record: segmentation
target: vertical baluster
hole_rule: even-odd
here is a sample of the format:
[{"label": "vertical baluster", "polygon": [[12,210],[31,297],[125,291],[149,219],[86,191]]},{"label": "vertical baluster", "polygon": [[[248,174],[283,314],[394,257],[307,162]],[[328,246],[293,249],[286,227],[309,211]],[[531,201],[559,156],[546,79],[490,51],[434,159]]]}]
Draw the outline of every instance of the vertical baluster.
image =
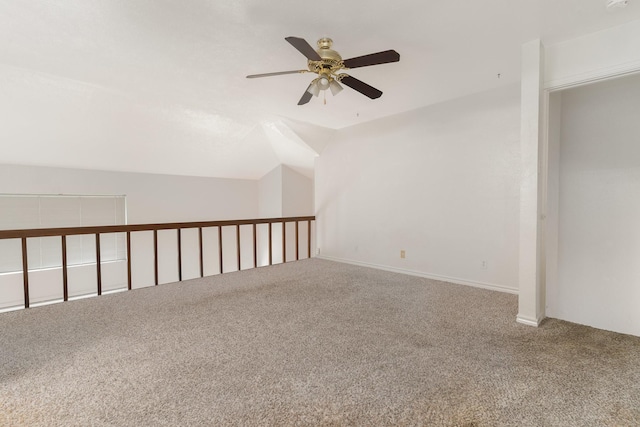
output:
[{"label": "vertical baluster", "polygon": [[63,300],[68,302],[68,279],[67,262],[68,264],[67,257],[67,246],[66,235],[62,235],[61,238],[62,265],[63,285]]},{"label": "vertical baluster", "polygon": [[154,252],[154,271],[155,285],[157,286],[159,282],[159,278],[158,257],[158,230],[154,228],[153,232]]},{"label": "vertical baluster", "polygon": [[222,235],[222,226],[218,226],[218,240],[219,258],[220,274],[223,274],[223,256]]},{"label": "vertical baluster", "polygon": [[101,256],[100,252],[101,248],[100,241],[100,233],[95,233],[96,256],[96,263],[97,285],[97,294],[100,295],[102,294],[102,288],[101,265]]},{"label": "vertical baluster", "polygon": [[295,251],[296,261],[299,260],[299,221],[296,220],[295,223]]},{"label": "vertical baluster", "polygon": [[26,237],[22,237],[22,253],[23,275],[24,297],[24,304],[25,308],[29,308],[29,292],[28,269],[28,262],[27,245],[27,241]]},{"label": "vertical baluster", "polygon": [[177,228],[177,235],[178,255],[178,269],[179,281],[182,281],[182,257],[181,236],[181,228]]},{"label": "vertical baluster", "polygon": [[272,265],[272,224],[273,223],[269,222],[268,236],[269,252],[269,265]]},{"label": "vertical baluster", "polygon": [[253,250],[254,268],[258,267],[257,266],[257,226],[254,222],[253,227]]},{"label": "vertical baluster", "polygon": [[308,220],[308,243],[307,241],[308,249],[308,257],[311,258],[311,220]]},{"label": "vertical baluster", "polygon": [[237,266],[239,272],[241,269],[241,258],[240,237],[240,225],[236,223],[236,233],[237,253]]},{"label": "vertical baluster", "polygon": [[199,227],[199,251],[200,271],[200,277],[204,277],[204,269],[203,248],[203,234],[202,227]]},{"label": "vertical baluster", "polygon": [[132,271],[131,248],[131,232],[127,230],[126,235],[126,243],[127,265],[127,280],[128,290],[132,290]]},{"label": "vertical baluster", "polygon": [[286,261],[286,224],[284,220],[282,223],[282,262],[285,263]]}]

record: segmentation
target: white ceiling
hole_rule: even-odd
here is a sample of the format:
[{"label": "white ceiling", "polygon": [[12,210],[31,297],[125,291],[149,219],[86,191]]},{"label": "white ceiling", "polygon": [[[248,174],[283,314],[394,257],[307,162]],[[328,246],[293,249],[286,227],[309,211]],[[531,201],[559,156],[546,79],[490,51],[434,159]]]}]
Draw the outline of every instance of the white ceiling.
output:
[{"label": "white ceiling", "polygon": [[[258,179],[282,162],[310,176],[314,159],[334,130],[519,81],[521,43],[540,37],[547,45],[640,18],[640,2],[631,0],[625,9],[606,10],[606,0],[476,0],[470,1],[362,0],[313,2],[300,0],[0,0],[0,121],[0,139],[4,162],[189,175]],[[351,70],[350,74],[385,92],[381,98],[373,101],[346,87],[336,98],[328,94],[325,105],[319,97],[304,106],[295,105],[313,77],[307,73],[246,80],[248,74],[305,69],[306,59],[283,39],[288,36],[304,37],[313,47],[318,38],[329,35],[334,41],[334,48],[345,58],[391,49],[400,52],[401,62]]]}]

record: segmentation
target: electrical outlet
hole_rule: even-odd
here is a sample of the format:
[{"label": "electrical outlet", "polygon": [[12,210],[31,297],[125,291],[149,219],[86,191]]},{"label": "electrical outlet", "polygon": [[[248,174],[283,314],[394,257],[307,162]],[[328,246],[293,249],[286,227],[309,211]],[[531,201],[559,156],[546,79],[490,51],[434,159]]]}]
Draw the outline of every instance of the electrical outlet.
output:
[{"label": "electrical outlet", "polygon": [[482,269],[487,269],[487,261],[483,261],[485,260],[481,261],[481,265]]},{"label": "electrical outlet", "polygon": [[400,258],[402,258],[402,259],[406,258],[406,254],[405,250],[401,250],[400,253]]},{"label": "electrical outlet", "polygon": [[320,248],[316,248],[316,255],[320,255]]}]

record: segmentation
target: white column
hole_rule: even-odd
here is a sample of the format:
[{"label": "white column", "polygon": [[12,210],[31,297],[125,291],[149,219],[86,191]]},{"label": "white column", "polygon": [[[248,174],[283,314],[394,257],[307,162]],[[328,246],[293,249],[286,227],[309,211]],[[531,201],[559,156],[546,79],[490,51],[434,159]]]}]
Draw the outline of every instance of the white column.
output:
[{"label": "white column", "polygon": [[519,310],[516,321],[528,325],[537,326],[544,317],[544,297],[540,250],[541,244],[541,201],[539,197],[541,187],[540,182],[540,147],[543,147],[543,114],[544,102],[543,79],[543,61],[544,53],[541,41],[537,39],[522,45],[521,96],[521,164],[520,211],[519,291]]}]

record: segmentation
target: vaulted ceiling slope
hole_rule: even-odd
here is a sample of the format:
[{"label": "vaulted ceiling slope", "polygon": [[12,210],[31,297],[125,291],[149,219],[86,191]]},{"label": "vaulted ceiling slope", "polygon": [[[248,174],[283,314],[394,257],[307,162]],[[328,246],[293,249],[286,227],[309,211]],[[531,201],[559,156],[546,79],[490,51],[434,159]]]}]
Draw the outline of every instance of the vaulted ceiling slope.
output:
[{"label": "vaulted ceiling slope", "polygon": [[[296,0],[243,0],[225,1],[203,0],[0,0],[0,141],[4,163],[14,163],[175,174],[257,179],[282,162],[310,176],[314,158],[337,129],[519,81],[521,44],[537,37],[550,44],[640,18],[640,2],[632,0],[625,9],[606,10],[606,0],[491,0],[469,1],[362,0],[313,2]],[[319,37],[329,36],[344,59],[393,48],[401,54],[400,62],[356,69],[349,73],[384,92],[382,98],[373,101],[348,88],[335,97],[329,93],[324,104],[322,95],[304,106],[295,105],[312,78],[310,74],[295,74],[259,79],[245,79],[250,74],[306,68],[306,59],[283,39],[288,36],[304,37],[313,46]]]}]

